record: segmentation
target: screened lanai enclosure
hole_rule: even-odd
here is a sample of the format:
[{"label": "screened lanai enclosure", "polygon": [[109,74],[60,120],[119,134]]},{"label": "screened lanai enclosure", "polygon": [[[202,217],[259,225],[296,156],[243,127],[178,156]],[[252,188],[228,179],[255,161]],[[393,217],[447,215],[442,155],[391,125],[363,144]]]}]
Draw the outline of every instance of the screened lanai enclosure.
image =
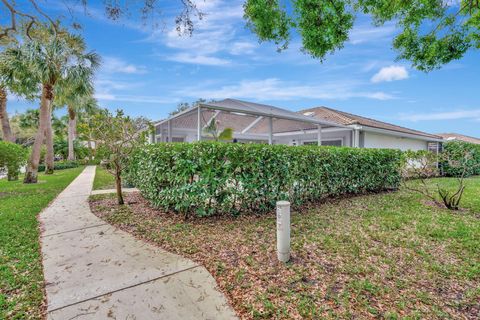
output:
[{"label": "screened lanai enclosure", "polygon": [[262,143],[296,145],[300,144],[337,145],[354,145],[355,135],[351,128],[311,117],[273,106],[248,102],[232,99],[226,99],[221,101],[201,104],[179,113],[167,119],[155,123],[155,135],[151,137],[151,142],[190,142],[214,139],[204,130],[214,120],[219,132],[227,128],[232,128],[234,141],[242,143]]}]

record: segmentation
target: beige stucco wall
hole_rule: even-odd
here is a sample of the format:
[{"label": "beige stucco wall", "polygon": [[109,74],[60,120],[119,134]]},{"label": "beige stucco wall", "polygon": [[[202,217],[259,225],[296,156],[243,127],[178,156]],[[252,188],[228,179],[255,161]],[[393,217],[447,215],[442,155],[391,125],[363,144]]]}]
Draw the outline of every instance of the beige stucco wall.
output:
[{"label": "beige stucco wall", "polygon": [[397,137],[388,135],[365,132],[364,141],[364,148],[386,148],[399,149],[403,151],[408,150],[427,150],[427,141],[420,140],[408,138]]}]

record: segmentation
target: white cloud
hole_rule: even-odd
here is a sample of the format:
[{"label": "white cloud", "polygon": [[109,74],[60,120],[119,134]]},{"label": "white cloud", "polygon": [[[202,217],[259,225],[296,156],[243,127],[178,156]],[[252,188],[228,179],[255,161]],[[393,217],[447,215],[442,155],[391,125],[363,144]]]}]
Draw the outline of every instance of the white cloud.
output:
[{"label": "white cloud", "polygon": [[138,74],[143,74],[147,72],[146,68],[143,66],[131,64],[119,58],[115,57],[103,57],[101,66],[101,70],[105,72],[112,73]]},{"label": "white cloud", "polygon": [[400,115],[400,119],[410,121],[419,121],[452,120],[465,119],[480,118],[480,109],[474,109],[470,110],[460,110],[445,112],[438,112],[410,114],[404,114]]},{"label": "white cloud", "polygon": [[171,27],[166,33],[162,32],[157,32],[151,35],[146,41],[159,42],[174,51],[170,56],[165,55],[163,51],[159,56],[166,60],[175,61],[185,63],[191,63],[209,65],[226,65],[231,64],[231,59],[227,55],[236,55],[243,50],[252,53],[255,46],[245,41],[240,41],[237,34],[239,24],[243,24],[243,12],[242,1],[237,0],[230,2],[219,0],[211,0],[207,1],[197,1],[197,8],[206,15],[202,20],[194,18],[194,30],[192,36],[179,36],[178,32],[175,27]]},{"label": "white cloud", "polygon": [[389,82],[399,80],[407,79],[409,76],[408,72],[406,68],[402,66],[398,66],[392,65],[393,66],[385,67],[381,68],[379,72],[374,75],[370,80],[374,83],[385,82]]},{"label": "white cloud", "polygon": [[254,53],[254,49],[257,47],[254,43],[246,41],[240,41],[233,43],[231,47],[230,52],[232,55],[245,55],[252,54]]},{"label": "white cloud", "polygon": [[275,77],[261,80],[244,80],[236,84],[222,86],[219,88],[211,88],[199,87],[189,88],[176,92],[180,95],[192,97],[205,97],[211,99],[238,98],[261,100],[293,100],[301,98],[314,99],[337,99],[342,100],[356,97],[373,99],[378,100],[385,100],[394,99],[393,96],[383,92],[374,92],[358,90],[358,84],[345,81],[334,82],[313,86],[281,81]]},{"label": "white cloud", "polygon": [[96,93],[94,97],[100,101],[109,101],[128,102],[143,103],[162,104],[166,104],[177,103],[179,99],[159,96],[154,96],[132,95],[119,95],[111,93],[103,92],[105,93]]},{"label": "white cloud", "polygon": [[167,60],[184,63],[195,64],[214,66],[225,66],[230,64],[232,62],[229,60],[212,56],[198,55],[193,55],[186,53],[180,53],[166,57]]}]

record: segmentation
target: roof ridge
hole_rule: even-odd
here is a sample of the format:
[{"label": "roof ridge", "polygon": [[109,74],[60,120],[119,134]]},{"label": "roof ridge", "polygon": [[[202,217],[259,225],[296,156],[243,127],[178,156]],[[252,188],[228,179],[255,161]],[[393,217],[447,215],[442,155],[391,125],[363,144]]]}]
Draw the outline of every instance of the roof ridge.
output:
[{"label": "roof ridge", "polygon": [[[351,124],[357,123],[361,123],[357,118],[365,119],[365,120],[389,126],[414,132],[418,133],[422,135],[439,138],[441,139],[442,137],[438,135],[425,132],[418,130],[405,127],[398,125],[375,119],[354,114],[339,110],[324,106],[316,107],[305,110],[320,109],[324,109],[342,116],[346,118],[351,120],[352,122]],[[395,131],[401,131],[399,130],[389,129]],[[365,124],[367,127],[372,125]],[[303,111],[298,111],[301,112]]]},{"label": "roof ridge", "polygon": [[468,135],[457,133],[452,132],[450,133],[436,133],[436,135],[454,135],[461,136],[474,139],[479,140],[480,140],[480,138]]},{"label": "roof ridge", "polygon": [[343,117],[347,122],[351,122],[348,124],[354,124],[359,121],[357,121],[357,120],[347,116],[338,110],[324,106],[320,106],[316,107],[313,107],[311,108],[298,111],[298,112],[302,112],[302,113],[310,111],[308,110],[320,109],[327,110]]}]

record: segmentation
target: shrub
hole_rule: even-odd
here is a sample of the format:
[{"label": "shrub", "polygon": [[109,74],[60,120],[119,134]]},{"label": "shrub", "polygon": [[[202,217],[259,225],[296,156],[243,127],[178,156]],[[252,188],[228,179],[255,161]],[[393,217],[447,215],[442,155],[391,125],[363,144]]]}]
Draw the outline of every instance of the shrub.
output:
[{"label": "shrub", "polygon": [[[445,153],[449,160],[442,162],[442,168],[444,175],[457,177],[463,174],[463,166],[455,165],[451,165],[457,162],[466,162],[467,171],[465,173],[466,177],[473,175],[480,175],[480,145],[465,142],[457,141],[451,141],[443,144],[443,153]],[[468,158],[465,157],[466,154],[470,154]]]},{"label": "shrub", "polygon": [[[439,154],[433,153],[429,151],[408,151],[404,153],[404,164],[402,171],[403,185],[408,190],[416,192],[440,206],[443,206],[451,210],[458,210],[466,186],[464,182],[465,178],[475,172],[480,165],[473,157],[472,149],[467,148],[455,149],[449,149]],[[438,165],[442,166],[456,177],[453,184],[456,188],[444,188],[440,183],[435,183],[436,187],[432,188],[426,180],[439,174]],[[411,182],[408,180],[416,180]]]},{"label": "shrub", "polygon": [[17,144],[10,142],[4,141],[0,141],[0,168],[6,168],[8,180],[17,180],[21,166],[25,165],[28,153],[28,150]]},{"label": "shrub", "polygon": [[[61,155],[63,159],[67,159],[68,155],[68,141],[62,138],[56,138],[54,142],[54,151],[55,155]],[[79,140],[74,140],[73,146],[74,148],[74,153],[77,159],[84,159],[89,155],[89,151],[87,147],[83,146]]]},{"label": "shrub", "polygon": [[[54,163],[54,170],[60,170],[72,168],[75,168],[79,166],[79,163],[76,161],[58,161]],[[39,164],[38,171],[40,172],[45,170],[45,166],[46,165],[42,164],[40,166]]]},{"label": "shrub", "polygon": [[283,145],[235,144],[202,142],[198,143],[155,144],[139,148],[132,157],[128,171],[129,178],[148,200],[155,206],[189,215],[206,216],[225,213],[236,214],[243,212],[263,212],[272,210],[277,200],[288,200],[296,205],[330,196],[371,192],[398,188],[400,181],[401,152],[396,150],[378,149],[367,149],[308,146],[291,147]]},{"label": "shrub", "polygon": [[440,175],[439,169],[437,164],[439,160],[439,155],[436,154],[427,150],[418,150],[416,151],[408,150],[403,152],[403,163],[401,173],[403,181],[404,180],[426,178],[430,178],[435,177]]},{"label": "shrub", "polygon": [[100,165],[101,161],[100,159],[80,159],[76,161],[82,165]]}]

